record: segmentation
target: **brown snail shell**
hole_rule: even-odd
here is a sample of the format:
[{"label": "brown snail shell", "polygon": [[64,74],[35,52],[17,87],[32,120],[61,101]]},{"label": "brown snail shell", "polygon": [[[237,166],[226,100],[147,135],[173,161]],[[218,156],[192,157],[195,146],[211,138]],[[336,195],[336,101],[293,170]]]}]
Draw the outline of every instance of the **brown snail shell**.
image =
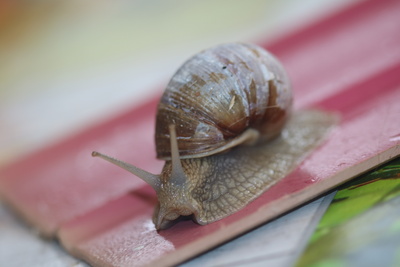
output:
[{"label": "brown snail shell", "polygon": [[169,124],[175,124],[178,140],[178,145],[181,158],[188,158],[208,156],[223,151],[238,144],[234,142],[230,143],[251,128],[255,130],[265,139],[269,139],[279,134],[288,116],[292,101],[291,87],[286,73],[280,63],[269,53],[255,45],[235,43],[230,43],[210,48],[197,54],[184,63],[171,79],[160,101],[156,118],[156,146],[158,158],[170,158],[170,147]]},{"label": "brown snail shell", "polygon": [[[156,136],[157,157],[167,160],[160,175],[151,174],[132,165],[94,151],[92,156],[98,156],[131,172],[144,180],[155,189],[159,201],[154,213],[153,220],[157,229],[165,229],[180,216],[192,216],[194,221],[203,225],[223,218],[241,209],[275,183],[287,175],[304,155],[321,137],[333,121],[322,114],[313,112],[295,114],[289,123],[285,124],[289,117],[292,101],[291,87],[287,75],[280,63],[269,53],[256,45],[233,43],[218,46],[205,50],[189,59],[173,76],[162,97],[158,107],[156,122]],[[238,146],[242,144],[254,144],[258,145]]]}]

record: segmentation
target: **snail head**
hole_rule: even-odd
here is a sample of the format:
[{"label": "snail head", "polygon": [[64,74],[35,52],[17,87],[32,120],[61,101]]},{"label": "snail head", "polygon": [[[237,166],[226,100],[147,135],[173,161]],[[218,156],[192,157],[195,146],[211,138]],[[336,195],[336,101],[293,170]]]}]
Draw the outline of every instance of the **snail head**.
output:
[{"label": "snail head", "polygon": [[158,199],[158,203],[153,217],[153,221],[157,230],[164,229],[168,227],[172,222],[181,216],[185,216],[196,215],[196,211],[198,211],[198,203],[190,196],[190,191],[193,185],[186,175],[179,155],[176,133],[174,125],[169,125],[171,149],[171,160],[167,161],[160,175],[153,174],[143,170],[133,165],[95,151],[91,153],[93,157],[99,157],[132,173],[142,179],[156,191]]}]

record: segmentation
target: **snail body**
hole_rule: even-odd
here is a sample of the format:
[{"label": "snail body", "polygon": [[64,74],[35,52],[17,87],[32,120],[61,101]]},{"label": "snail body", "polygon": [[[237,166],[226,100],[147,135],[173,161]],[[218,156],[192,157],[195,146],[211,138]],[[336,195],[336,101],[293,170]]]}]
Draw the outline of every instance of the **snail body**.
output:
[{"label": "snail body", "polygon": [[[315,139],[313,134],[303,132],[309,128],[300,125],[294,126],[283,137],[275,138],[279,136],[289,117],[292,104],[292,94],[288,76],[279,62],[270,54],[258,46],[247,44],[232,43],[218,46],[202,51],[186,61],[171,79],[159,103],[156,118],[156,132],[155,136],[157,157],[166,161],[160,175],[154,175],[127,163],[96,152],[91,155],[98,156],[127,170],[138,176],[152,186],[157,193],[158,203],[154,213],[153,220],[157,229],[165,229],[180,216],[192,216],[193,220],[202,225],[221,219],[241,209],[289,172],[293,165]],[[314,138],[312,142],[304,142],[304,136]],[[285,156],[290,150],[290,157]]]}]

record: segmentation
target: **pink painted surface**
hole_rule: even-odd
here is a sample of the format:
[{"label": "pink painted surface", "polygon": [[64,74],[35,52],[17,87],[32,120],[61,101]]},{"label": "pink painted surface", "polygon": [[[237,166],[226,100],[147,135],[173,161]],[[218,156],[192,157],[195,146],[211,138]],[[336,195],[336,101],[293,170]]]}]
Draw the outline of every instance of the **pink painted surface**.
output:
[{"label": "pink painted surface", "polygon": [[316,150],[291,174],[241,211],[218,222],[205,226],[199,226],[189,221],[181,222],[168,230],[157,233],[151,222],[152,209],[156,200],[151,188],[129,174],[101,161],[90,157],[90,152],[95,149],[118,157],[155,173],[160,171],[162,163],[155,160],[153,137],[156,100],[50,148],[21,160],[0,172],[0,188],[2,196],[46,235],[57,235],[68,250],[95,265],[118,266],[156,264],[175,264],[235,236],[288,210],[372,167],[400,154],[400,36],[397,31],[400,20],[400,2],[372,0],[361,3],[306,29],[266,46],[280,58],[291,76],[295,93],[295,108],[316,107],[336,112],[341,115],[341,123],[333,132],[326,143]]},{"label": "pink painted surface", "polygon": [[[155,148],[151,131],[154,126],[155,111],[157,99],[113,120],[93,128],[59,144],[27,157],[0,171],[0,192],[3,198],[46,236],[53,236],[60,224],[101,206],[108,202],[144,185],[140,179],[135,179],[125,171],[110,167],[98,160],[92,158],[90,153],[94,150],[100,150],[132,162],[152,172],[159,172],[163,162],[155,160]],[[140,155],[134,151],[141,151]]]},{"label": "pink painted surface", "polygon": [[[175,264],[262,223],[308,200],[366,170],[400,154],[400,106],[398,102],[400,98],[400,76],[392,74],[400,72],[400,66],[379,77],[380,79],[396,81],[396,86],[378,87],[379,95],[349,110],[349,115],[344,116],[340,126],[335,129],[327,142],[318,149],[292,173],[241,211],[222,220],[205,226],[199,226],[190,221],[181,222],[170,229],[157,233],[151,221],[152,207],[156,197],[149,187],[139,189],[127,197],[140,206],[145,202],[146,209],[131,213],[130,217],[125,220],[120,220],[107,229],[97,222],[96,211],[61,227],[59,235],[63,243],[73,254],[84,258],[93,264],[104,266],[118,266],[155,264],[155,266]],[[362,83],[348,90],[348,94],[359,94],[372,89]],[[112,213],[114,209],[112,204],[102,207],[103,214]],[[86,228],[99,227],[95,234],[87,238]],[[137,210],[136,204],[121,207],[125,212]],[[140,201],[134,200],[140,190],[143,194]],[[370,87],[376,86],[372,81]]]}]

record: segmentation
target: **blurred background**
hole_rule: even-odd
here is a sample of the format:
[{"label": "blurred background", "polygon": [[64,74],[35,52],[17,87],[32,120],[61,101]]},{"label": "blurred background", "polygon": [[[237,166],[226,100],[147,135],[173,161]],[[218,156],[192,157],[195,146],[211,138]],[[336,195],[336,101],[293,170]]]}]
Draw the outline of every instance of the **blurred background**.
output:
[{"label": "blurred background", "polygon": [[85,0],[35,0],[0,0],[0,167],[22,155],[43,147],[134,107],[160,94],[168,80],[180,65],[194,53],[216,44],[235,41],[265,43],[306,25],[355,1],[347,0],[254,0],[240,1],[218,0],[191,1],[157,0]]}]

